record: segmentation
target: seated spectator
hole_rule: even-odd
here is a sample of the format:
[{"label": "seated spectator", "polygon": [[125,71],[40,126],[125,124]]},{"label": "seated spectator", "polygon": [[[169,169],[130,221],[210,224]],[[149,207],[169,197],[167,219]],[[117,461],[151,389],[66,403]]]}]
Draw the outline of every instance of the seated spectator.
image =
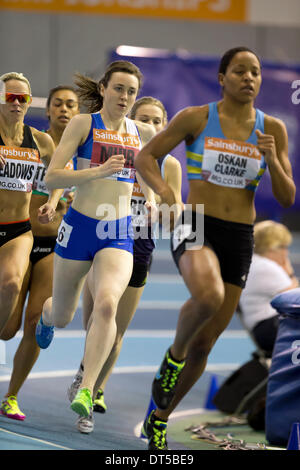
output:
[{"label": "seated spectator", "polygon": [[245,289],[243,291],[241,296],[239,305],[243,323],[252,336],[259,348],[264,351],[267,357],[271,357],[274,344],[275,343],[279,320],[277,312],[271,307],[270,302],[275,295],[287,290],[295,288],[299,285],[289,258],[289,247],[292,242],[292,236],[289,230],[283,225],[270,220],[260,222],[254,225],[254,253]]}]

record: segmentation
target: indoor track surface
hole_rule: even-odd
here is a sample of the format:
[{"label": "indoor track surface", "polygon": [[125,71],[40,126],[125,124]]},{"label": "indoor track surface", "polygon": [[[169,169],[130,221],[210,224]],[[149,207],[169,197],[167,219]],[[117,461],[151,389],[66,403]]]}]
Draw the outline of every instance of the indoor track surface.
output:
[{"label": "indoor track surface", "polygon": [[[122,351],[105,391],[105,400],[109,410],[104,414],[95,413],[95,428],[93,433],[86,435],[79,433],[75,426],[77,415],[71,410],[66,392],[79,365],[83,352],[85,334],[82,329],[80,304],[72,322],[64,329],[56,330],[53,342],[47,350],[41,351],[39,359],[19,394],[18,401],[20,408],[27,416],[24,422],[14,421],[0,415],[0,450],[147,450],[146,441],[140,437],[141,426],[149,403],[152,380],[166,350],[171,343],[174,336],[179,309],[188,296],[188,292],[171,258],[168,240],[159,240],[155,251],[150,275],[137,312],[125,336]],[[216,378],[219,384],[234,370],[250,359],[255,347],[236,315],[226,331],[222,334],[210,355],[206,371],[203,376],[181,403],[170,419],[168,437],[170,450],[206,449],[217,450],[216,446],[192,438],[190,433],[184,430],[192,424],[197,424],[203,414],[208,413],[205,406],[212,379]],[[0,393],[2,397],[6,393],[12,367],[13,356],[21,336],[21,330],[15,338],[6,343],[6,364],[0,366]],[[300,237],[295,236],[292,248],[292,259],[298,278],[300,275]],[[254,435],[254,441],[264,442],[264,435]],[[238,427],[237,439],[241,433]],[[248,432],[247,439],[252,440]]]}]

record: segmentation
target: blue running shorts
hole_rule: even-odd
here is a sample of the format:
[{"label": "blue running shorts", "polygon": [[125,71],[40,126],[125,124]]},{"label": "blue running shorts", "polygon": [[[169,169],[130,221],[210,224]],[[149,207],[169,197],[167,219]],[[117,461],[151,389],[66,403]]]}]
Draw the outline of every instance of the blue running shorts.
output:
[{"label": "blue running shorts", "polygon": [[92,260],[97,252],[105,248],[115,248],[127,251],[133,254],[133,232],[131,224],[131,215],[120,219],[107,221],[95,219],[84,215],[70,207],[63,219],[59,228],[54,251],[63,258],[75,260]]}]

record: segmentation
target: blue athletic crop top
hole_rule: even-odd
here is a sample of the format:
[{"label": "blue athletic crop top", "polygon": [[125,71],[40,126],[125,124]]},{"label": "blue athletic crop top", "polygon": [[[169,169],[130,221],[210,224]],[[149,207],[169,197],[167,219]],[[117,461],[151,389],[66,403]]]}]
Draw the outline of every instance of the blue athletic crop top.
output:
[{"label": "blue athletic crop top", "polygon": [[73,160],[75,170],[98,166],[104,163],[113,155],[119,154],[123,154],[125,158],[125,162],[124,167],[121,171],[117,172],[112,175],[104,178],[108,179],[130,183],[134,183],[136,171],[134,167],[134,160],[141,147],[141,140],[135,123],[130,118],[125,118],[126,122],[126,133],[120,133],[114,130],[107,130],[104,125],[100,112],[91,114],[92,120],[90,131],[88,136],[84,144],[78,147],[77,152]]},{"label": "blue athletic crop top", "polygon": [[256,146],[257,142],[257,137],[254,130],[258,129],[264,134],[264,113],[256,108],[256,121],[250,137],[245,141],[240,141],[226,138],[221,128],[217,106],[217,102],[209,103],[209,114],[207,123],[205,128],[202,132],[192,144],[186,146],[187,164],[187,172],[189,180],[201,179],[224,187],[245,189],[255,191],[266,169],[266,165],[264,157],[258,150]]}]

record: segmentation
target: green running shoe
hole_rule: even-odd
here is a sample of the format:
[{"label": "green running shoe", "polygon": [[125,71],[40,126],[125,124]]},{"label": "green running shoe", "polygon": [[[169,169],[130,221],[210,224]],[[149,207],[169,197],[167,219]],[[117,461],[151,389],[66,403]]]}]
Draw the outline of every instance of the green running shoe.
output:
[{"label": "green running shoe", "polygon": [[170,358],[170,349],[168,349],[166,353],[163,361],[156,375],[152,384],[152,396],[154,401],[156,405],[159,409],[163,410],[167,409],[171,402],[175,393],[175,388],[177,384],[179,376],[182,370],[185,365],[185,361],[178,362]]},{"label": "green running shoe", "polygon": [[95,412],[104,413],[106,412],[107,408],[107,407],[104,401],[104,393],[102,389],[99,389],[93,403],[93,409]]},{"label": "green running shoe", "polygon": [[71,409],[77,413],[81,416],[86,417],[88,417],[92,411],[93,407],[93,404],[91,394],[89,389],[85,388],[80,388],[82,389],[79,389],[74,399],[71,404]]},{"label": "green running shoe", "polygon": [[148,450],[168,450],[168,446],[166,438],[167,424],[166,422],[161,420],[154,415],[154,409],[150,414],[145,420],[142,430],[143,435],[148,437]]}]

